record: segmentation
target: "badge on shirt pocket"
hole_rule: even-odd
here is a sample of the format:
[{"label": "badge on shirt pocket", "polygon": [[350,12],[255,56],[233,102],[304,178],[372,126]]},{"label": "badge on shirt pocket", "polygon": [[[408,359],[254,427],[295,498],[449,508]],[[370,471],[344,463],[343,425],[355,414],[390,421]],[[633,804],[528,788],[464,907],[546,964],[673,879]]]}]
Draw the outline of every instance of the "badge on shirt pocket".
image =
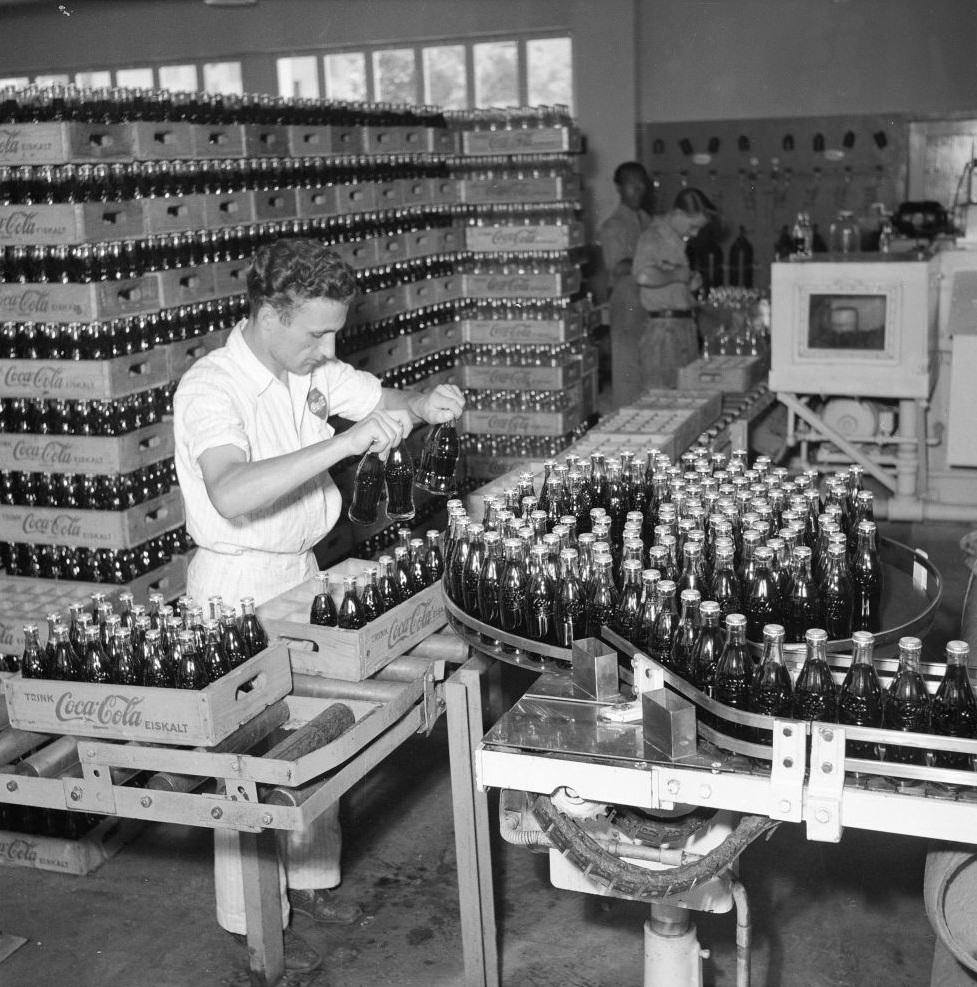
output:
[{"label": "badge on shirt pocket", "polygon": [[309,391],[307,399],[307,404],[311,412],[316,416],[324,421],[328,418],[329,414],[328,403],[325,397],[317,388],[313,387]]}]

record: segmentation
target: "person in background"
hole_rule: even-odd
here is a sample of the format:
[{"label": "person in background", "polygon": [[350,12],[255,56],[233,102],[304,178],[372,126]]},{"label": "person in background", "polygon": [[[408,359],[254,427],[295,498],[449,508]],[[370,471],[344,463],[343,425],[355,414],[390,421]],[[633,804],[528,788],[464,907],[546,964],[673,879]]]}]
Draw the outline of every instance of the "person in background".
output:
[{"label": "person in background", "polygon": [[[188,529],[198,547],[189,567],[187,593],[200,602],[217,595],[231,605],[250,595],[258,605],[309,579],[319,570],[312,549],[340,520],[342,497],[327,471],[338,462],[373,451],[384,457],[420,422],[439,423],[459,417],[465,401],[459,388],[442,384],[428,393],[382,388],[379,379],[336,359],[335,345],[355,289],[354,271],[336,254],[312,239],[280,239],[258,249],[247,275],[249,316],[233,328],[225,345],[197,361],[183,376],[174,397],[175,458]],[[356,905],[342,902],[332,890],[341,882],[338,802],[304,830],[280,834],[281,905],[287,970],[295,973],[315,970],[322,962],[317,952],[287,928],[290,909],[321,923],[352,923],[362,914]],[[219,924],[243,942],[246,926],[238,833],[218,828],[215,832],[215,881]],[[340,416],[355,423],[337,436],[328,422],[329,416]]]},{"label": "person in background", "polygon": [[691,271],[686,252],[686,241],[704,227],[716,213],[714,205],[699,189],[685,188],[677,194],[672,208],[667,213],[655,216],[639,239],[632,266],[633,275],[639,289],[640,303],[646,315],[645,325],[638,342],[638,361],[643,388],[676,388],[680,368],[695,360],[699,353],[695,293],[703,286],[700,274]]},{"label": "person in background", "polygon": [[599,236],[604,265],[609,281],[609,315],[612,383],[615,403],[618,407],[633,399],[642,389],[636,370],[638,363],[638,339],[644,319],[638,300],[637,288],[631,276],[634,253],[640,236],[650,225],[652,218],[644,208],[651,184],[644,166],[633,160],[619,165],[614,172],[614,181],[620,200],[616,210],[601,224]]}]

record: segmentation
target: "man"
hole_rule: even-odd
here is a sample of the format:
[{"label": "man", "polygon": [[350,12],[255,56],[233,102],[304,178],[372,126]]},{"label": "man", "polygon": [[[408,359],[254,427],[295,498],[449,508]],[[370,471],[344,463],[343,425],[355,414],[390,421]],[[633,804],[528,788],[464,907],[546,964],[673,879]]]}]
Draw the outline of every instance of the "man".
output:
[{"label": "man", "polygon": [[685,188],[677,196],[671,210],[663,215],[656,215],[639,240],[633,260],[633,274],[639,288],[640,303],[647,316],[645,327],[638,340],[638,365],[643,388],[676,388],[679,369],[698,358],[699,349],[694,294],[702,285],[700,274],[691,271],[686,254],[686,241],[697,234],[717,212],[711,201],[699,189]]},{"label": "man", "polygon": [[[459,388],[442,384],[429,393],[382,388],[378,379],[335,359],[335,343],[356,287],[352,269],[334,253],[313,240],[281,239],[259,249],[248,273],[249,316],[234,328],[224,346],[198,361],[182,378],[174,399],[177,474],[186,505],[187,527],[198,547],[189,569],[187,593],[201,602],[216,594],[232,604],[249,595],[259,604],[306,580],[318,570],[312,549],[340,519],[341,497],[327,470],[338,462],[371,450],[383,457],[401,442],[415,422],[445,422],[460,416],[465,401]],[[340,883],[340,835],[337,804],[304,831],[281,835],[283,927],[288,925],[289,907],[319,923],[356,921],[360,913],[357,907],[339,902],[330,890]],[[246,926],[237,833],[215,829],[215,878],[219,924],[243,941]],[[315,970],[322,960],[310,946],[286,929],[286,969],[295,972]],[[338,436],[326,420],[336,414],[355,424]]]},{"label": "man", "polygon": [[645,169],[639,162],[629,161],[618,166],[614,173],[614,181],[620,200],[616,209],[601,225],[599,235],[604,264],[609,279],[610,299],[609,313],[611,374],[615,405],[619,406],[630,402],[643,389],[637,374],[638,360],[638,338],[643,328],[644,316],[638,301],[637,290],[631,275],[633,258],[640,235],[649,227],[652,218],[643,207],[651,184]]}]

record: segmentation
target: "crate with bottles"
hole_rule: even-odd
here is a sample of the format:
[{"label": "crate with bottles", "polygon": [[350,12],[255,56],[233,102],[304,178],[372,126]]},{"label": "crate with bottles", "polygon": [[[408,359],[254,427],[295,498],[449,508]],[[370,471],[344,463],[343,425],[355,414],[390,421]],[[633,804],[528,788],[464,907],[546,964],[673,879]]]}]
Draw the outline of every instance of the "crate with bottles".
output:
[{"label": "crate with bottles", "polygon": [[11,726],[21,730],[111,739],[167,743],[179,746],[213,746],[291,690],[291,671],[285,645],[271,643],[256,614],[253,598],[242,599],[240,615],[216,596],[208,601],[210,617],[188,597],[180,597],[176,613],[161,593],[153,593],[144,604],[134,604],[132,594],[121,594],[118,612],[103,593],[94,593],[89,604],[79,600],[48,616],[48,634],[43,646],[36,623],[24,626],[24,651],[3,684]]},{"label": "crate with bottles", "polygon": [[557,104],[552,106],[493,108],[445,112],[444,118],[450,128],[461,134],[460,149],[465,156],[481,156],[578,153],[582,150],[582,139],[566,105]]}]

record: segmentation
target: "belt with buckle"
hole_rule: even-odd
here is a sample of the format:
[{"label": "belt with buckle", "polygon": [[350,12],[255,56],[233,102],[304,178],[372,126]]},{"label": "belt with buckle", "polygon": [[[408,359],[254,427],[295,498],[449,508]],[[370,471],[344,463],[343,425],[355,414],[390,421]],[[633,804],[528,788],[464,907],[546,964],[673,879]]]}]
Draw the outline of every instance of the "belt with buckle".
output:
[{"label": "belt with buckle", "polygon": [[647,313],[650,318],[693,318],[694,314],[693,310],[685,309],[664,309],[662,310],[654,310]]}]

